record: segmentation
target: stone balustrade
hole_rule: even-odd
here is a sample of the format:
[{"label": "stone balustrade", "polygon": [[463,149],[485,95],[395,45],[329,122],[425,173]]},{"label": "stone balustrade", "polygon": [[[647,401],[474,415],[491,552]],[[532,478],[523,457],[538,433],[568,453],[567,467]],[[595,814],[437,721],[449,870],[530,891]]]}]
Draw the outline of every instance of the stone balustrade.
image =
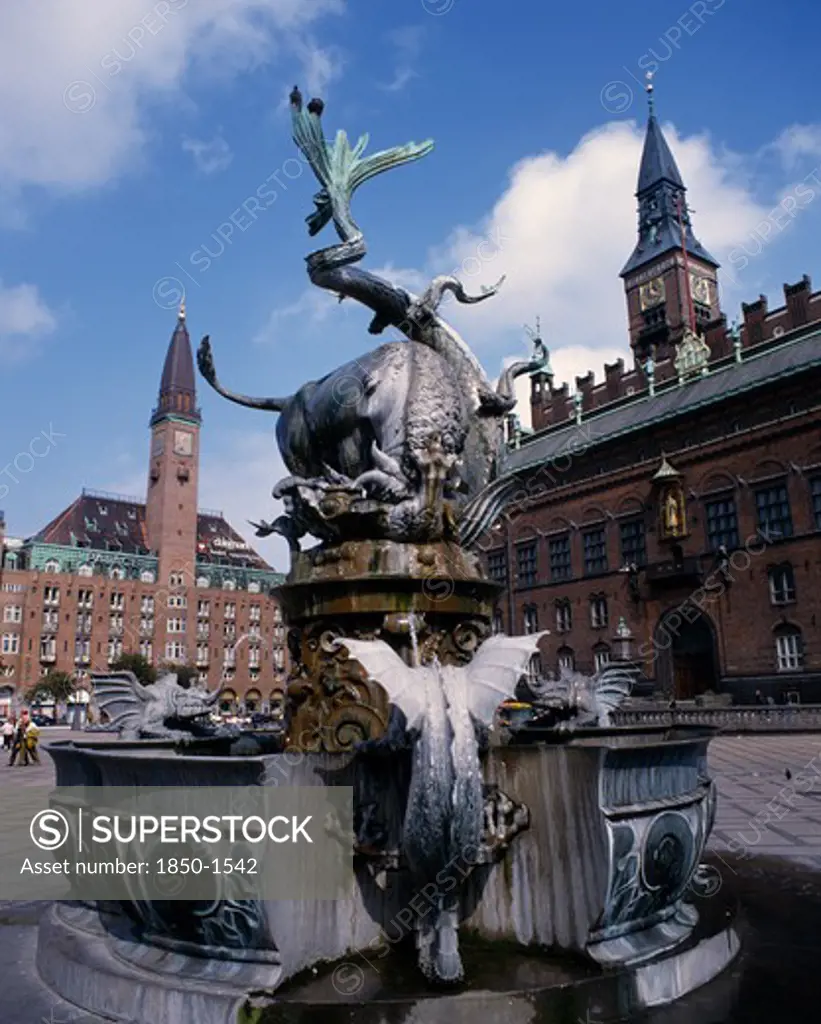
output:
[{"label": "stone balustrade", "polygon": [[705,725],[715,727],[724,732],[754,732],[821,731],[821,705],[765,705],[712,707],[678,706],[673,709],[656,705],[623,707],[612,714],[612,723],[619,726],[654,725],[664,726],[685,725]]}]

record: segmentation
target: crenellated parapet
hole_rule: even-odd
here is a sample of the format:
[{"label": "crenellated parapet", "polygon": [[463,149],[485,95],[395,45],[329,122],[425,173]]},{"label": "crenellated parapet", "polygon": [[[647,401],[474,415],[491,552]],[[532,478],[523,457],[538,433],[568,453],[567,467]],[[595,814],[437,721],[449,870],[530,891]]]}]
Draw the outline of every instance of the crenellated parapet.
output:
[{"label": "crenellated parapet", "polygon": [[[679,379],[673,356],[655,361],[651,367],[637,365],[626,371],[623,359],[604,365],[604,379],[597,382],[593,371],[575,378],[574,390],[567,382],[555,387],[552,374],[541,372],[531,373],[531,418],[533,429],[537,431],[565,423],[579,414],[579,402],[582,417],[614,403],[622,403],[648,396],[651,390],[655,391]],[[749,350],[786,343],[801,329],[821,321],[821,290],[813,293],[809,276],[805,274],[799,282],[783,285],[785,304],[769,311],[766,295],[741,306],[743,321],[729,324],[723,315],[704,325],[700,333],[710,350],[708,368],[717,367],[733,360],[741,361]]]}]

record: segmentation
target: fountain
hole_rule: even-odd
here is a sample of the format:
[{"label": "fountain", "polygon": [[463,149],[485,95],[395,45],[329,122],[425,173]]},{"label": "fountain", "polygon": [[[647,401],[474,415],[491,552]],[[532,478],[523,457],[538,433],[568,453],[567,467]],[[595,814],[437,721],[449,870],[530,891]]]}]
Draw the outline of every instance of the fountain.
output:
[{"label": "fountain", "polygon": [[[312,236],[332,221],[341,241],[306,258],[312,283],[373,310],[372,335],[394,327],[398,337],[285,397],[249,397],[227,389],[218,379],[210,339],[204,337],[197,356],[200,372],[217,393],[245,407],[277,413],[277,439],[289,475],[273,488],[286,512],[256,530],[287,537],[292,563],[282,595],[293,665],[287,692],[287,732],[283,748],[272,753],[229,735],[181,735],[173,685],[151,709],[150,730],[136,723],[131,697],[126,738],[92,736],[50,745],[60,785],[351,787],[354,828],[329,819],[325,830],[351,852],[355,869],[346,892],[333,902],[261,899],[57,904],[41,925],[37,962],[42,979],[63,997],[93,1013],[154,1024],[337,1020],[400,1020],[463,1019],[479,984],[483,1019],[504,1022],[533,1020],[534,1007],[631,1011],[673,1000],[715,977],[738,952],[738,938],[722,907],[706,904],[700,919],[691,897],[703,878],[699,862],[713,822],[716,790],[705,768],[710,729],[616,729],[581,718],[571,730],[544,729],[505,745],[487,742],[495,711],[525,676],[542,634],[522,637],[489,636],[497,588],[482,572],[474,547],[519,485],[503,468],[504,421],[514,406],[513,380],[545,363],[544,347],[505,369],[495,387],[464,340],[437,311],[446,292],[463,304],[489,301],[502,283],[471,297],[454,277],[437,277],[419,297],[359,268],[366,242],[351,213],[351,196],[367,179],[427,155],[430,141],[365,155],[365,136],[352,148],[344,132],[326,141],[320,99],[304,105],[297,89],[291,95],[294,140],[321,184],[308,225]],[[213,698],[198,693],[187,701],[194,720]],[[589,713],[577,687],[565,703]],[[390,970],[384,978],[371,961],[384,959]],[[303,551],[306,535],[319,542]]]}]

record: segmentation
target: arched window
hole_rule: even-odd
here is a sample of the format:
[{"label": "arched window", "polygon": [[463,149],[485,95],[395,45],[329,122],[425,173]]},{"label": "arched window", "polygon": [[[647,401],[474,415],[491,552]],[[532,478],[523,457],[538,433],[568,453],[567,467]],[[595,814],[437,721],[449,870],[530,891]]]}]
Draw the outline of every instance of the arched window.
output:
[{"label": "arched window", "polygon": [[210,579],[204,576],[197,577],[196,583],[197,587],[202,588],[208,588],[210,585]]},{"label": "arched window", "polygon": [[575,658],[573,650],[567,646],[561,646],[557,652],[557,668],[560,675],[564,672],[572,672],[575,668]]},{"label": "arched window", "polygon": [[61,572],[61,566],[59,561],[55,559],[50,559],[45,562],[43,572],[55,574]]},{"label": "arched window", "polygon": [[124,571],[122,567],[117,565],[111,567],[109,573],[110,579],[120,580],[124,579]]},{"label": "arched window", "polygon": [[558,599],[555,604],[556,614],[556,632],[563,633],[569,632],[572,628],[572,609],[570,599]]},{"label": "arched window", "polygon": [[594,669],[597,673],[602,671],[610,664],[611,658],[610,648],[605,644],[600,644],[595,647],[593,651]]},{"label": "arched window", "polygon": [[259,710],[262,700],[262,694],[257,690],[253,689],[248,691],[244,699],[245,709],[248,713],[253,713]]},{"label": "arched window", "polygon": [[796,597],[795,581],[793,567],[788,563],[770,568],[768,573],[770,597],[772,605],[783,605],[795,601]]},{"label": "arched window", "polygon": [[591,596],[590,601],[590,623],[593,628],[602,628],[608,626],[608,608],[606,596],[601,594]]},{"label": "arched window", "polygon": [[79,566],[77,572],[78,576],[85,577],[89,577],[93,575],[93,566],[88,563],[84,563]]},{"label": "arched window", "polygon": [[235,580],[229,578],[223,581],[223,589],[227,590],[232,591],[236,590],[236,584]]},{"label": "arched window", "polygon": [[803,664],[803,639],[801,631],[798,627],[790,625],[784,625],[777,628],[775,632],[776,658],[777,671],[793,671],[800,670]]},{"label": "arched window", "polygon": [[523,622],[525,634],[532,634],[538,631],[538,612],[536,606],[532,605],[526,605],[523,610]]},{"label": "arched window", "polygon": [[251,581],[248,585],[248,593],[260,593],[260,584],[256,581]]},{"label": "arched window", "polygon": [[155,574],[151,571],[145,570],[140,573],[140,580],[145,583],[149,583],[150,584],[155,582]]}]

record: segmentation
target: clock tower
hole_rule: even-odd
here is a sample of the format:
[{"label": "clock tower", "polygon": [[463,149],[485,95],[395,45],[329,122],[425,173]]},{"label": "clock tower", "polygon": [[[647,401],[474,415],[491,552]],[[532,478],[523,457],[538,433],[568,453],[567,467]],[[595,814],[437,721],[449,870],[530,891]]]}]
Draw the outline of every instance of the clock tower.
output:
[{"label": "clock tower", "polygon": [[197,531],[197,502],[200,414],[197,408],[193,360],[183,304],[168,348],[160,385],[158,401],[150,422],[152,432],[146,507],[146,546],[159,556],[159,582],[167,587],[173,574],[182,574],[187,586],[194,583]]},{"label": "clock tower", "polygon": [[652,352],[657,360],[670,357],[689,326],[698,331],[721,315],[717,283],[718,263],[694,236],[683,180],[654,113],[651,83],[648,83],[649,113],[636,195],[638,202],[638,240],[633,252],[620,274],[624,282],[628,312],[630,339],[636,360],[643,363]]}]

